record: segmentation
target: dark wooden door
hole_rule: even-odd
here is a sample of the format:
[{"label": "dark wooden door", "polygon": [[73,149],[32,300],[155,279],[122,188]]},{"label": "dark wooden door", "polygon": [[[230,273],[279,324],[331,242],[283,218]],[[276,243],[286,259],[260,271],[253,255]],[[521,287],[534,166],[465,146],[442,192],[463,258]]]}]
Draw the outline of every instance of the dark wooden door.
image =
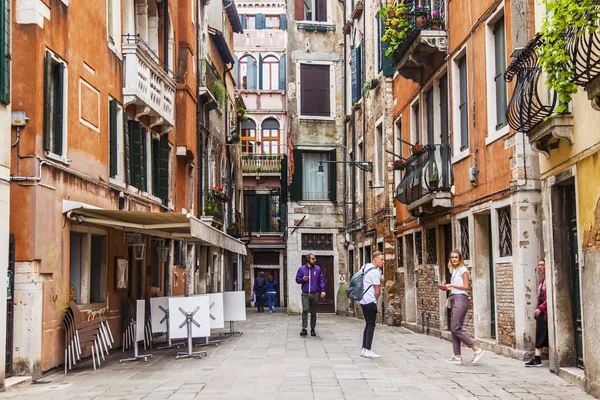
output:
[{"label": "dark wooden door", "polygon": [[490,308],[490,337],[496,339],[496,316],[495,309],[496,311],[495,296],[495,281],[494,266],[493,247],[491,225],[491,215],[487,217],[488,233],[488,254],[489,272]]},{"label": "dark wooden door", "polygon": [[280,307],[281,302],[281,298],[280,281],[280,270],[278,269],[266,269],[260,270],[256,269],[255,276],[259,276],[257,275],[260,271],[264,271],[265,275],[265,279],[268,281],[272,276],[277,283],[277,295],[275,303],[275,307]]},{"label": "dark wooden door", "polygon": [[14,292],[15,255],[15,245],[14,236],[10,234],[9,249],[9,255],[7,275],[7,303],[6,326],[6,343],[5,374],[6,378],[12,376],[13,354],[13,333],[14,311],[14,302],[13,298]]},{"label": "dark wooden door", "polygon": [[581,303],[580,280],[580,274],[578,254],[578,240],[577,223],[576,208],[575,187],[571,184],[565,188],[567,211],[567,221],[569,229],[569,251],[570,259],[572,308],[574,327],[576,358],[576,366],[580,368],[584,368],[583,355],[583,335],[582,320]]},{"label": "dark wooden door", "polygon": [[320,298],[318,304],[317,311],[321,313],[335,313],[334,288],[334,279],[333,264],[334,256],[321,256],[317,255],[317,263],[322,269],[325,280],[326,290],[326,297],[323,299]]}]

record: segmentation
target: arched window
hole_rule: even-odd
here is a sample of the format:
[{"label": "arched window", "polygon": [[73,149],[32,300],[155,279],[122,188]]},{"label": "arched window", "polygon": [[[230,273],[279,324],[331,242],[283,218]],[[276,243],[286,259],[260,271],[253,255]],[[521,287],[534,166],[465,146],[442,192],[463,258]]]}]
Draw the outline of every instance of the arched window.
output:
[{"label": "arched window", "polygon": [[242,148],[242,152],[251,153],[255,153],[256,133],[256,123],[251,120],[243,120],[241,128],[242,132],[241,139]]},{"label": "arched window", "polygon": [[257,90],[257,82],[256,77],[257,65],[256,61],[252,56],[246,55],[239,60],[238,67],[238,88],[242,89]]},{"label": "arched window", "polygon": [[279,59],[273,56],[268,56],[263,59],[262,76],[262,86],[263,90],[279,90]]},{"label": "arched window", "polygon": [[262,124],[262,134],[263,154],[279,154],[280,134],[280,127],[279,123],[276,119],[272,118],[267,118]]}]

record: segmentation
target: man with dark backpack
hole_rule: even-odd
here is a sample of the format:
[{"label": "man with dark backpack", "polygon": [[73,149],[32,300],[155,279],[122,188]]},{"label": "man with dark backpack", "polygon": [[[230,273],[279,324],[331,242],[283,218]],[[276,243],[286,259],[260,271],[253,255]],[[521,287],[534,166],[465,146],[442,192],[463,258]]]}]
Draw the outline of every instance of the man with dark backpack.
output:
[{"label": "man with dark backpack", "polygon": [[361,356],[367,358],[380,358],[381,356],[373,352],[371,349],[376,323],[377,307],[377,301],[381,293],[381,272],[379,268],[382,268],[384,264],[384,253],[377,251],[372,255],[372,263],[365,264],[360,271],[355,274],[362,273],[362,295],[359,300],[363,311],[364,318],[366,323],[363,335],[363,340]]},{"label": "man with dark backpack", "polygon": [[256,278],[254,284],[253,289],[256,299],[256,304],[258,312],[264,312],[264,303],[267,291],[267,282],[264,276],[264,272],[260,271],[259,275],[260,276]]}]

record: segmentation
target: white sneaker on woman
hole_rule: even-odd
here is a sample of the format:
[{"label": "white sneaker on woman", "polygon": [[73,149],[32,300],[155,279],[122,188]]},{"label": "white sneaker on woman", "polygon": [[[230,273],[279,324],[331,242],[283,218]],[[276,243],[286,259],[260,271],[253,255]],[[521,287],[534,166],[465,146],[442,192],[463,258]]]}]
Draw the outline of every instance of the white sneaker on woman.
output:
[{"label": "white sneaker on woman", "polygon": [[484,353],[484,350],[480,348],[478,351],[474,352],[474,356],[472,361],[470,362],[473,364],[475,364],[480,360]]},{"label": "white sneaker on woman", "polygon": [[454,356],[451,357],[451,358],[445,361],[445,363],[450,364],[462,364],[462,358],[457,358]]},{"label": "white sneaker on woman", "polygon": [[362,348],[360,353],[361,357],[365,357],[364,356],[366,349],[364,348]]},{"label": "white sneaker on woman", "polygon": [[377,354],[370,350],[366,349],[365,348],[364,357],[367,358],[381,358],[381,356]]}]

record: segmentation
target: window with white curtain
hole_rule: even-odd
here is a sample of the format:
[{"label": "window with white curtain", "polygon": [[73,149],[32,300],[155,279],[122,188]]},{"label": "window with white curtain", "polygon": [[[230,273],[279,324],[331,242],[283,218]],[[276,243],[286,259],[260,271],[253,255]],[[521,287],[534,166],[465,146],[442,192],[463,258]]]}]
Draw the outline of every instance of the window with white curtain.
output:
[{"label": "window with white curtain", "polygon": [[263,90],[279,90],[279,61],[276,57],[272,56],[268,56],[263,59],[263,65],[262,86]]},{"label": "window with white curtain", "polygon": [[[327,163],[320,164],[321,161],[328,161],[328,153],[322,152],[303,152],[302,165],[303,170],[302,189],[302,200],[329,200],[329,164]],[[318,174],[319,166],[321,165],[325,174]]]}]

